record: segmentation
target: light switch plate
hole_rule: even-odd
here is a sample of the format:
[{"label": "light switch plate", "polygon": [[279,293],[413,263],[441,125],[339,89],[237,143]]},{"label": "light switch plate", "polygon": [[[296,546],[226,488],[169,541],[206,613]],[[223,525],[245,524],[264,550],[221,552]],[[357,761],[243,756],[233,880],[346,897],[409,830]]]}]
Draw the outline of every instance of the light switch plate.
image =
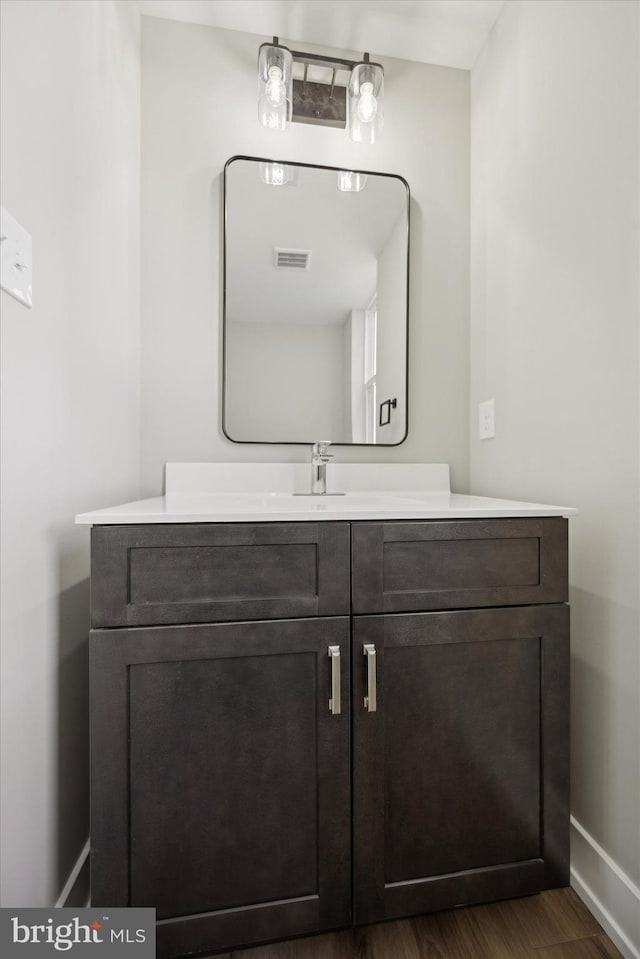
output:
[{"label": "light switch plate", "polygon": [[32,237],[13,217],[4,207],[0,207],[0,288],[28,307],[32,308]]},{"label": "light switch plate", "polygon": [[495,437],[495,404],[493,399],[479,403],[479,440],[485,440]]}]

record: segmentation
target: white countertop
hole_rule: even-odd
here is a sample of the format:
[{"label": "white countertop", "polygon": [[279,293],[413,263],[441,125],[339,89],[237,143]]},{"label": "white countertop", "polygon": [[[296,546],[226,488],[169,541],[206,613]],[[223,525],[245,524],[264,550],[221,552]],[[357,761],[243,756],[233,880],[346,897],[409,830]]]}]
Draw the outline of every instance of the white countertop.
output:
[{"label": "white countertop", "polygon": [[167,464],[166,495],[79,514],[75,523],[94,525],[119,525],[153,523],[174,523],[367,520],[386,520],[569,516],[578,512],[572,508],[450,493],[448,466],[441,464],[331,464],[328,468],[328,490],[344,490],[342,495],[311,496],[299,495],[308,489],[310,468],[305,464]]}]

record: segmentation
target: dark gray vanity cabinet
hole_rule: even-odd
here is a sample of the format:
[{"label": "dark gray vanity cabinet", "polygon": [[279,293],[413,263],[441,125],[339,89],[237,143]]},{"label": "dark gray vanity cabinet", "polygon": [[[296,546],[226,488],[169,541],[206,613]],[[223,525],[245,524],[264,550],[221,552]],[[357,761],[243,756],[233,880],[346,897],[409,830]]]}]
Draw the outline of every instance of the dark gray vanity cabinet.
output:
[{"label": "dark gray vanity cabinet", "polygon": [[568,883],[568,632],[565,519],[502,520],[95,527],[92,536],[92,902],[101,906],[150,905],[158,910],[158,956],[167,957],[218,950],[537,891]]}]

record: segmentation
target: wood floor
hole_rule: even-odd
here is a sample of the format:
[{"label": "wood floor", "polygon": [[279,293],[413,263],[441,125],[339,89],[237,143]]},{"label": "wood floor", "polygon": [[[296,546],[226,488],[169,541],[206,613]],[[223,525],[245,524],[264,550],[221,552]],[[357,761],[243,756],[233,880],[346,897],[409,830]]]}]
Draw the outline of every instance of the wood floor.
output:
[{"label": "wood floor", "polygon": [[623,959],[620,953],[573,891],[567,888],[548,891],[537,896],[466,908],[426,916],[232,952],[217,959]]}]

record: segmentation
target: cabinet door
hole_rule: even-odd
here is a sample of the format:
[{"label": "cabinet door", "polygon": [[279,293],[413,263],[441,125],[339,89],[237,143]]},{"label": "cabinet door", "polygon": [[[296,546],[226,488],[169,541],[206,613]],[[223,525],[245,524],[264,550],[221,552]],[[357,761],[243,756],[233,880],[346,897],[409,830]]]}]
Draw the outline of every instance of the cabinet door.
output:
[{"label": "cabinet door", "polygon": [[[92,900],[95,906],[156,906],[158,956],[173,956],[292,936],[343,925],[351,922],[349,619],[342,618],[94,631],[91,638],[92,711]],[[332,713],[329,701],[340,678],[341,713]],[[329,656],[329,647],[339,648],[339,660]]]},{"label": "cabinet door", "polygon": [[[568,884],[568,606],[549,606],[402,615],[358,617],[354,620],[354,850],[355,922],[361,923],[443,909],[469,903],[532,894],[546,887]],[[374,660],[362,653],[365,645],[376,654],[377,710],[368,712]]]}]

